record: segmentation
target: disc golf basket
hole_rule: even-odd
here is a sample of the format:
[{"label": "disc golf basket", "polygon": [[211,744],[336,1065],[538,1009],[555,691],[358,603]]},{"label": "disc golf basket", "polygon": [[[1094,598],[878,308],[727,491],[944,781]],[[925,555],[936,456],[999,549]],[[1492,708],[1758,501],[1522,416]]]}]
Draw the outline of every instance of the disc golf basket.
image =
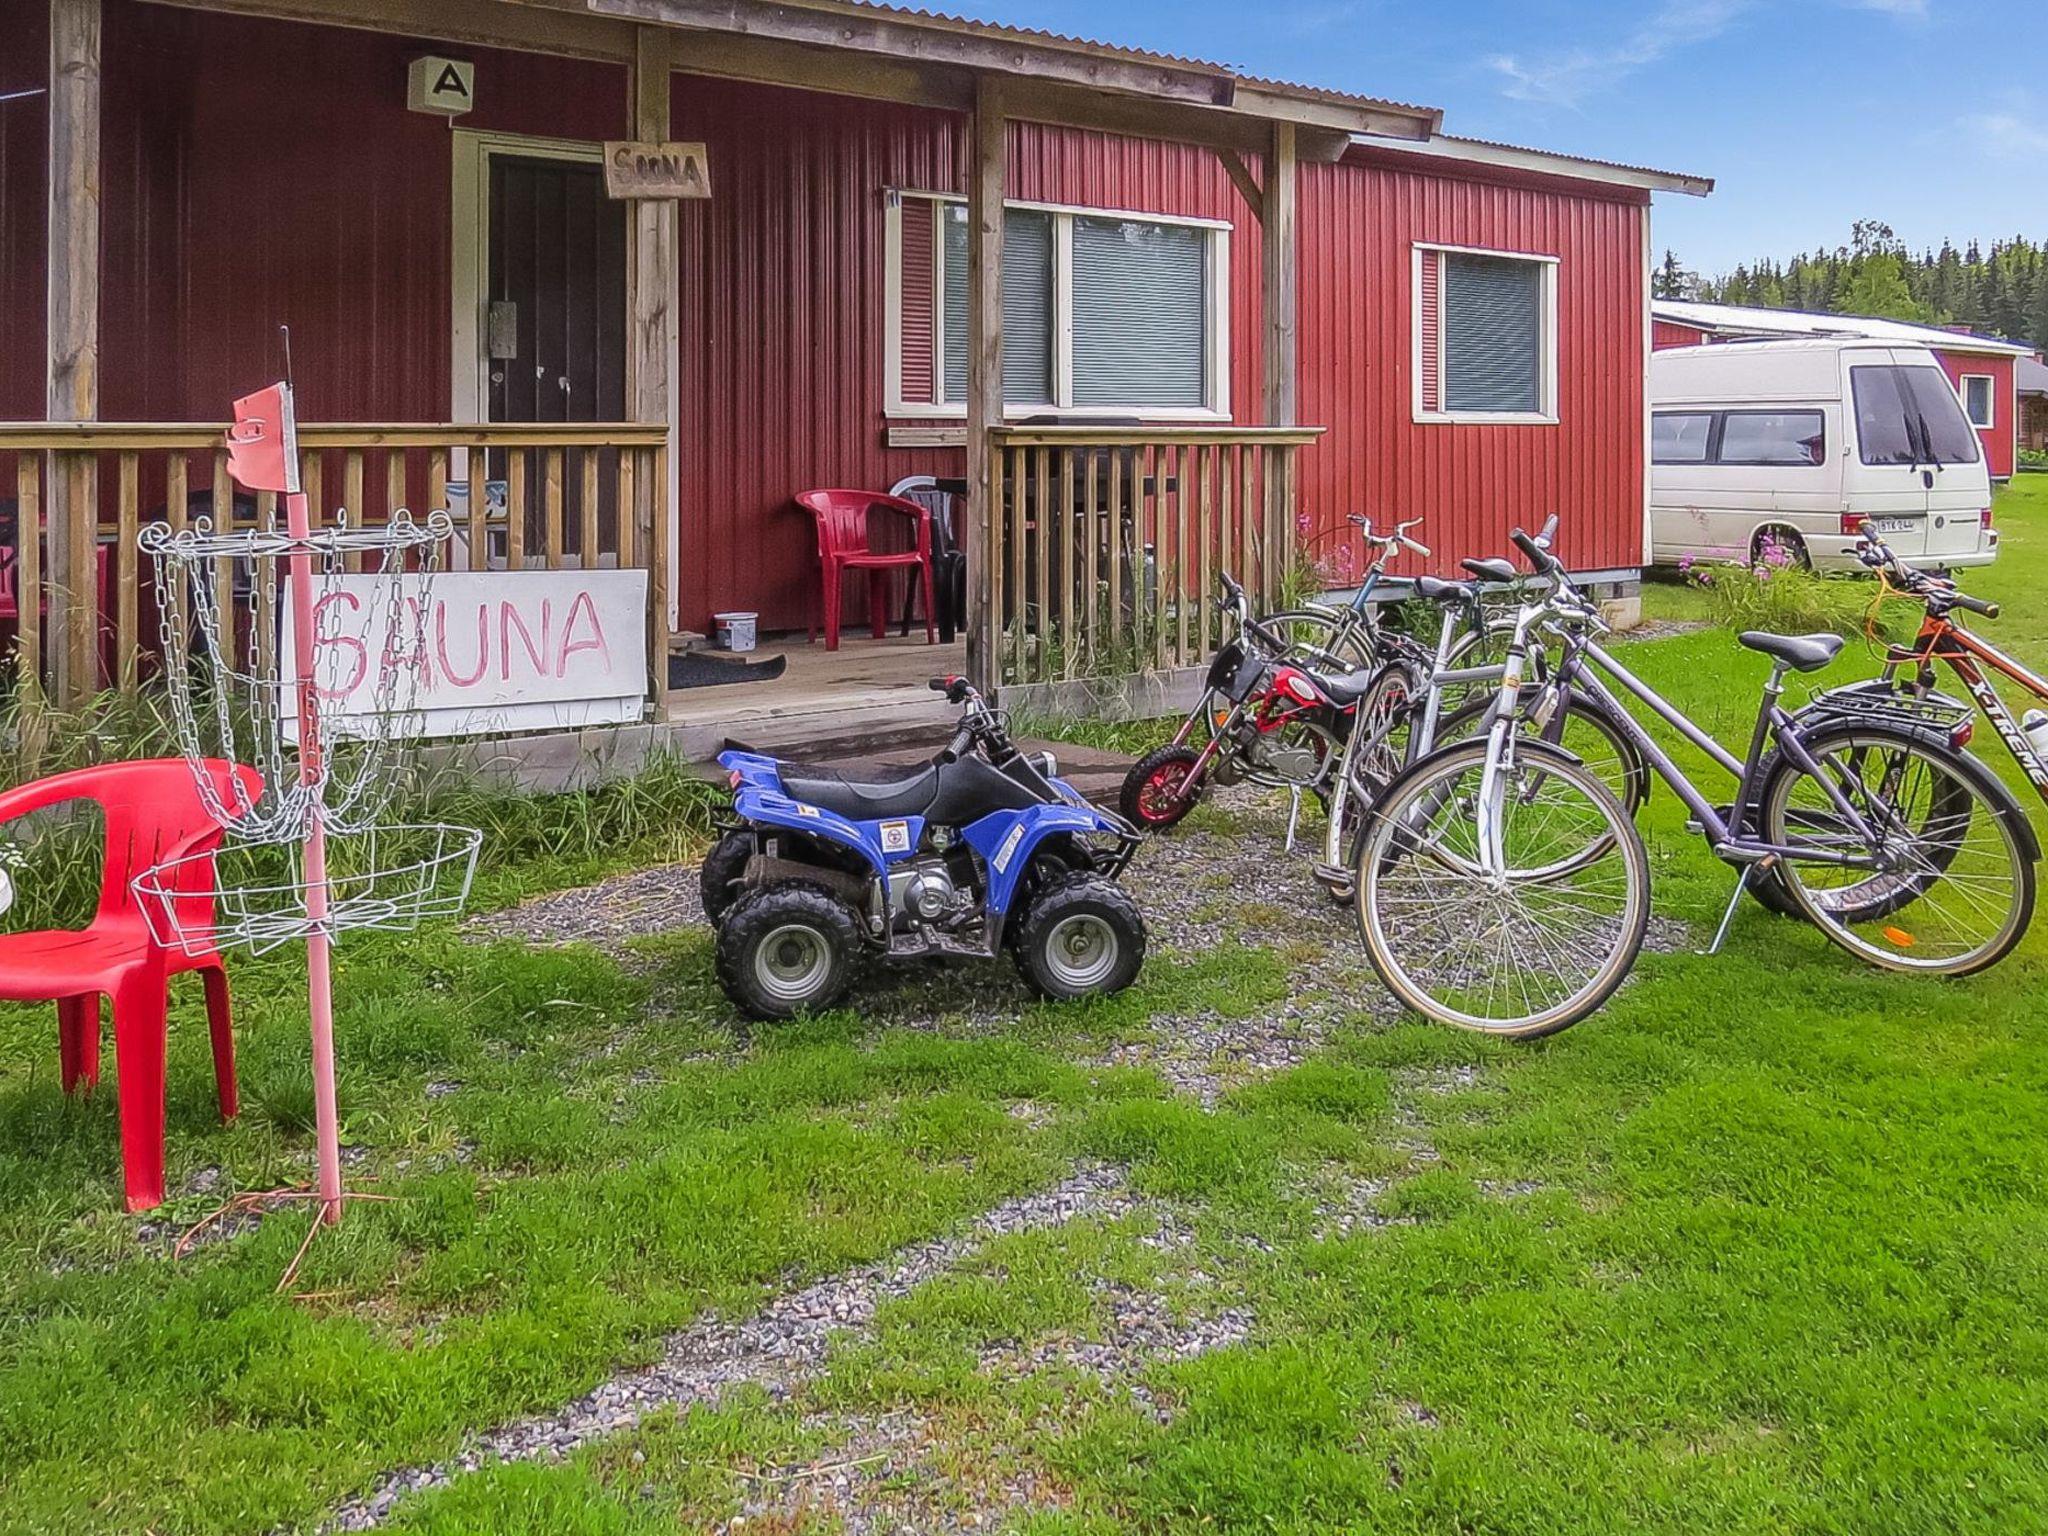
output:
[{"label": "disc golf basket", "polygon": [[[134,881],[140,905],[158,943],[170,948],[269,951],[300,940],[307,944],[321,1211],[325,1221],[339,1220],[342,1202],[332,1037],[331,944],[344,931],[410,929],[427,919],[459,913],[473,880],[481,832],[451,825],[387,825],[381,819],[406,772],[409,742],[422,724],[415,704],[428,661],[427,625],[433,576],[453,529],[445,511],[419,518],[394,507],[386,522],[313,528],[299,478],[290,386],[281,384],[236,402],[236,426],[228,434],[230,471],[248,490],[282,492],[283,518],[253,529],[217,530],[204,518],[182,532],[152,524],[139,540],[154,562],[170,713],[181,752],[192,763],[203,803],[229,837],[209,873],[187,858],[161,863]],[[261,793],[231,776],[224,788],[202,765],[222,758],[261,772]]]}]

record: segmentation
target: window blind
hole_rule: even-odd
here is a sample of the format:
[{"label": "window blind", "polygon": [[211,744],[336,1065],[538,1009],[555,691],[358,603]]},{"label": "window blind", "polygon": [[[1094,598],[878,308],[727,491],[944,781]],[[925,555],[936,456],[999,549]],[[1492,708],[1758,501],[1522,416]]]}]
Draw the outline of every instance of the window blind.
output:
[{"label": "window blind", "polygon": [[1199,229],[1154,223],[1076,217],[1073,222],[1072,282],[1073,286],[1073,403],[1078,406],[1133,407],[1201,407],[1206,405],[1206,238]]},{"label": "window blind", "polygon": [[[1038,210],[1013,210],[1006,212],[1003,245],[1003,392],[1006,403],[1034,405],[1052,402],[1052,224],[1050,215]],[[966,209],[950,204],[941,206],[944,228],[945,400],[955,403],[965,401],[967,390],[968,265]]]},{"label": "window blind", "polygon": [[1444,408],[1450,412],[1533,413],[1543,410],[1542,364],[1544,341],[1543,269],[1537,262],[1446,252],[1443,271]]}]

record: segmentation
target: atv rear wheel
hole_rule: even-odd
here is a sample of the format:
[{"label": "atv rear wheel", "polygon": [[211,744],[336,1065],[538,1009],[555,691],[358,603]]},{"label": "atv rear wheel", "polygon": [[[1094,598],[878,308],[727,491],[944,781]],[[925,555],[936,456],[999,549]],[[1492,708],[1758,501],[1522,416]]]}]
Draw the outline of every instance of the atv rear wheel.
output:
[{"label": "atv rear wheel", "polygon": [[861,956],[861,935],[855,916],[842,901],[813,885],[778,884],[747,892],[731,905],[718,932],[715,969],[725,993],[749,1018],[780,1021],[833,1006],[845,995],[857,972]]},{"label": "atv rear wheel", "polygon": [[711,924],[717,926],[741,894],[740,881],[756,849],[756,836],[749,828],[739,828],[726,833],[708,852],[700,870],[700,894],[704,914]]},{"label": "atv rear wheel", "polygon": [[1191,773],[1201,755],[1192,747],[1170,742],[1147,753],[1127,773],[1119,798],[1119,809],[1126,820],[1147,830],[1166,830],[1181,821],[1200,800],[1203,787],[1199,782],[1189,783]]},{"label": "atv rear wheel", "polygon": [[1084,875],[1065,878],[1035,896],[1013,941],[1013,955],[1027,983],[1042,996],[1063,1001],[1108,994],[1127,988],[1137,977],[1147,944],[1144,924],[1135,902],[1118,884],[1102,876]]}]

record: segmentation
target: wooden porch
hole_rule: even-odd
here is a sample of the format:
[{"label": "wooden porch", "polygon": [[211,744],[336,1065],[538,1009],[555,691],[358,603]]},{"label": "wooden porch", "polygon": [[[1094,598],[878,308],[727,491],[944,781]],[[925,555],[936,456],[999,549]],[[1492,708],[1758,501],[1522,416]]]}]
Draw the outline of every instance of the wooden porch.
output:
[{"label": "wooden porch", "polygon": [[[985,687],[1029,690],[1195,666],[1218,637],[1215,575],[1227,569],[1264,597],[1276,595],[1293,559],[1299,455],[1317,434],[1296,424],[1297,166],[1339,159],[1357,132],[1428,137],[1432,112],[1241,79],[1218,67],[828,0],[801,7],[690,0],[159,0],[159,4],[622,66],[625,125],[638,141],[668,141],[678,79],[702,75],[896,103],[957,116],[967,217],[965,410],[955,419],[967,490],[961,520],[970,589],[963,667]],[[1005,135],[1016,121],[1188,144],[1214,156],[1257,222],[1260,288],[1258,423],[1030,428],[1009,424],[1003,393],[1003,216],[1009,185]],[[228,482],[216,425],[99,423],[102,361],[124,342],[101,334],[101,0],[49,0],[46,419],[0,425],[0,498],[16,502],[14,529],[0,527],[0,562],[12,554],[15,625],[0,605],[0,638],[25,686],[65,703],[147,682],[153,617],[134,537],[145,522],[207,516],[220,529],[261,523],[273,510]],[[728,702],[664,696],[674,615],[670,562],[703,558],[672,547],[678,510],[669,494],[680,411],[672,370],[680,286],[677,204],[635,199],[626,212],[626,422],[524,425],[470,421],[302,426],[316,516],[375,522],[399,506],[455,513],[458,569],[641,567],[650,572],[650,689],[659,715],[730,709]],[[761,697],[786,710],[849,680],[805,658]],[[930,658],[902,662],[922,680]],[[853,677],[856,695],[884,682]]]}]

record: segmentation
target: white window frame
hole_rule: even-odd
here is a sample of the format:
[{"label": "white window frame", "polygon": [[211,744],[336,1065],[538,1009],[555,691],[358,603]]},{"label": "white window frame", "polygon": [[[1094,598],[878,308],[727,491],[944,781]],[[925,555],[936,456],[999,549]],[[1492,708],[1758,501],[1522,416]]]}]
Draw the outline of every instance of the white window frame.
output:
[{"label": "white window frame", "polygon": [[[1558,255],[1539,252],[1415,241],[1411,256],[1411,366],[1413,419],[1419,424],[1506,424],[1557,425],[1559,392]],[[1528,262],[1540,266],[1542,280],[1540,307],[1542,333],[1539,358],[1539,410],[1504,412],[1433,410],[1425,408],[1423,357],[1423,262],[1428,253],[1475,256]],[[1447,329],[1439,312],[1437,330],[1437,375],[1440,400],[1445,397]],[[1440,277],[1437,303],[1443,303],[1444,283]]]},{"label": "white window frame", "polygon": [[[1052,365],[1054,401],[1005,403],[1006,420],[1053,413],[1071,417],[1138,418],[1147,422],[1231,422],[1230,243],[1234,225],[1223,219],[1009,199],[1005,210],[1044,212],[1052,216],[1054,333]],[[1206,232],[1204,371],[1207,399],[1201,407],[1081,406],[1073,404],[1073,226],[1076,218],[1156,223]],[[885,201],[885,418],[935,420],[965,419],[965,402],[917,402],[904,398],[902,335],[903,267],[902,203],[911,197],[929,200],[937,210],[966,203],[960,195],[892,188]],[[933,393],[944,390],[945,318],[943,220],[933,218]]]},{"label": "white window frame", "polygon": [[[1996,375],[1981,373],[1961,373],[1956,386],[1966,419],[1972,427],[1980,431],[1994,430],[1997,425],[1997,404]],[[1987,420],[1979,421],[1970,413],[1969,386],[1974,379],[1984,381],[1988,413]]]}]

